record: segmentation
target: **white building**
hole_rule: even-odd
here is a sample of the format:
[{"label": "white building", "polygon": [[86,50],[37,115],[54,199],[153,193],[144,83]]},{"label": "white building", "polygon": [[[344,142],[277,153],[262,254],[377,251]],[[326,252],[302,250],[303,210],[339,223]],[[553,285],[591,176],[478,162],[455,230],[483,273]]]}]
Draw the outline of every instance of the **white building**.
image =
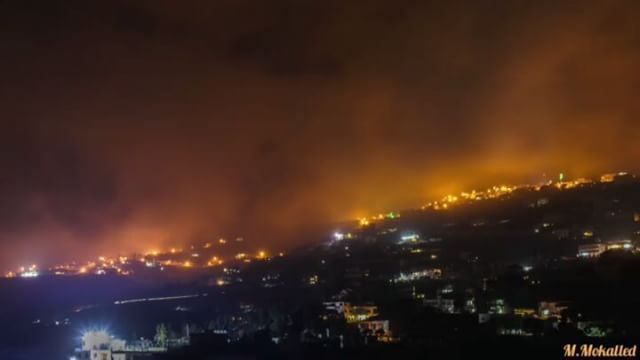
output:
[{"label": "white building", "polygon": [[84,360],[126,360],[125,349],[126,344],[125,340],[115,338],[105,331],[101,330],[97,331],[89,331],[84,334],[82,338],[82,346],[80,349],[76,349],[76,355],[71,359]]},{"label": "white building", "polygon": [[347,302],[341,301],[334,301],[330,302],[324,302],[323,304],[326,310],[330,311],[334,311],[339,314],[344,314],[345,310],[345,308],[350,306],[351,305]]}]

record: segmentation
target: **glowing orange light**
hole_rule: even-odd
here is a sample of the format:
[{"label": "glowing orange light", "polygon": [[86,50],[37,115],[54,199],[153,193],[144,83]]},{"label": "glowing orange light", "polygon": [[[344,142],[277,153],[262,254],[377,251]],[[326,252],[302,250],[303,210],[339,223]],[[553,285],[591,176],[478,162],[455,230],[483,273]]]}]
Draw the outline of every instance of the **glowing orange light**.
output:
[{"label": "glowing orange light", "polygon": [[211,260],[207,262],[207,266],[217,266],[222,264],[224,262],[216,256],[214,256]]}]

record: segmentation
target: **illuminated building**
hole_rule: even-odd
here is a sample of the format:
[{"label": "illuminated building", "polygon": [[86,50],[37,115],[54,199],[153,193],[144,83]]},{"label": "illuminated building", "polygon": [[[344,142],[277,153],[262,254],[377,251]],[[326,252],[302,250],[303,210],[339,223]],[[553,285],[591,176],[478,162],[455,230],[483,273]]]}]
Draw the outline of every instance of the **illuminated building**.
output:
[{"label": "illuminated building", "polygon": [[76,349],[76,354],[75,358],[79,360],[126,360],[125,348],[126,342],[123,340],[115,338],[105,331],[101,330],[99,331],[89,331],[83,334],[82,339],[82,346],[80,349]]},{"label": "illuminated building", "polygon": [[32,278],[37,277],[39,276],[39,272],[37,267],[38,266],[34,264],[26,268],[23,267],[20,269],[19,276],[23,278]]},{"label": "illuminated building", "polygon": [[560,181],[554,184],[555,187],[562,190],[566,190],[571,189],[582,186],[587,184],[591,184],[592,182],[591,180],[583,178],[579,178],[579,179],[567,181]]},{"label": "illuminated building", "polygon": [[607,174],[603,174],[600,178],[600,182],[605,183],[613,182],[615,179],[617,175],[618,174],[613,173],[609,173]]},{"label": "illuminated building", "polygon": [[538,315],[541,319],[554,318],[561,318],[563,311],[568,308],[568,304],[565,302],[552,301],[554,302],[540,301],[538,308]]},{"label": "illuminated building", "polygon": [[314,276],[310,276],[307,280],[309,285],[317,285],[319,281],[319,276],[317,275],[312,275]]},{"label": "illuminated building", "polygon": [[477,309],[476,306],[475,299],[473,296],[465,301],[464,308],[465,311],[469,313],[476,313]]},{"label": "illuminated building", "polygon": [[391,336],[389,324],[389,320],[381,320],[365,320],[358,323],[357,326],[359,331],[364,334],[369,334],[375,336],[381,341],[383,341]]},{"label": "illuminated building", "polygon": [[495,314],[500,315],[507,314],[508,310],[508,307],[504,299],[496,299],[490,302],[489,313],[495,315]]},{"label": "illuminated building", "polygon": [[21,277],[26,278],[31,278],[39,276],[39,273],[36,271],[25,271],[20,274]]},{"label": "illuminated building", "polygon": [[578,246],[578,257],[587,258],[591,258],[600,256],[606,249],[606,246],[603,244],[587,244],[583,245]]},{"label": "illuminated building", "polygon": [[611,241],[607,242],[606,246],[606,250],[622,250],[629,251],[633,249],[633,245],[630,240],[621,240],[617,241]]},{"label": "illuminated building", "polygon": [[410,234],[406,234],[401,236],[400,240],[396,243],[399,245],[410,243],[415,244],[419,243],[423,243],[425,242],[421,239],[419,234],[411,233]]},{"label": "illuminated building", "polygon": [[587,337],[598,338],[609,336],[612,330],[609,324],[596,321],[578,321],[576,325],[577,329],[582,331]]},{"label": "illuminated building", "polygon": [[513,311],[514,315],[525,317],[531,317],[535,315],[536,315],[536,310],[532,308],[514,308]]},{"label": "illuminated building", "polygon": [[[142,339],[134,341],[130,344],[123,340],[115,337],[104,330],[91,330],[84,333],[81,340],[81,347],[75,349],[74,355],[69,359],[76,360],[118,360],[137,359],[140,357],[146,358],[153,354],[162,353],[167,351],[167,345],[171,346],[171,344],[163,345]],[[173,339],[173,346],[183,346],[186,342],[182,339]]]},{"label": "illuminated building", "polygon": [[367,320],[378,315],[378,310],[377,306],[371,305],[355,306],[347,305],[344,309],[344,316],[348,323],[353,323]]},{"label": "illuminated building", "polygon": [[342,301],[334,301],[330,302],[324,302],[323,304],[326,310],[330,311],[334,311],[339,314],[344,314],[346,307],[350,306],[350,303]]},{"label": "illuminated building", "polygon": [[617,180],[619,180],[619,178],[628,178],[632,177],[627,173],[623,171],[616,173],[605,174],[600,177],[600,182],[606,183],[613,182]]}]

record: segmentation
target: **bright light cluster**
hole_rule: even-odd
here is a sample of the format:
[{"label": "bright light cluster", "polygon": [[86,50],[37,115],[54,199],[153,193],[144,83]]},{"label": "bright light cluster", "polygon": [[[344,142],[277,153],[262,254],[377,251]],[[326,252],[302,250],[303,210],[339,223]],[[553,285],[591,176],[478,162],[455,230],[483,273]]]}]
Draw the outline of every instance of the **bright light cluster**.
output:
[{"label": "bright light cluster", "polygon": [[[421,207],[422,210],[445,210],[452,206],[461,202],[461,200],[472,201],[478,201],[492,199],[496,199],[509,194],[520,189],[539,191],[546,186],[552,186],[561,190],[567,190],[595,183],[593,179],[581,178],[573,180],[566,180],[563,173],[557,182],[549,181],[542,184],[534,185],[500,185],[491,187],[484,190],[473,190],[469,192],[462,192],[457,195],[450,194],[442,198],[441,200],[428,203]],[[600,183],[606,183],[613,182],[617,177],[629,175],[625,172],[619,172],[617,173],[605,174],[600,177]]]},{"label": "bright light cluster", "polygon": [[[35,264],[26,267],[22,267],[15,271],[9,271],[4,274],[5,279],[18,277],[31,278],[44,274],[58,276],[105,275],[109,273],[121,275],[130,275],[141,266],[149,269],[158,268],[161,272],[168,268],[199,269],[219,266],[224,264],[225,260],[220,257],[194,251],[196,246],[191,246],[191,252],[176,248],[171,248],[166,251],[156,249],[150,250],[139,256],[117,256],[113,257],[103,256],[98,256],[96,260],[79,263],[74,261],[50,267],[45,271],[40,271]],[[243,252],[236,254],[231,260],[247,263],[257,260],[267,261],[271,259],[266,250],[259,250],[253,256]],[[208,249],[212,247],[213,243],[206,243],[201,248]],[[219,239],[218,243],[223,245],[227,242],[223,239]],[[277,256],[281,257],[285,254],[280,252]]]}]

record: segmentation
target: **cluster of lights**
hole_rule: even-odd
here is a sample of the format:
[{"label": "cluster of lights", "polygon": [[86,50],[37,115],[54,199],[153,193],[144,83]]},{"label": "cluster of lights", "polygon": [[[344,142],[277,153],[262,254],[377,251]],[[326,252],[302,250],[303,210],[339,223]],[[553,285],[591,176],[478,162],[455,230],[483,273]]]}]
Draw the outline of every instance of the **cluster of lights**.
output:
[{"label": "cluster of lights", "polygon": [[399,218],[400,214],[396,212],[390,212],[386,214],[380,214],[369,217],[363,217],[357,220],[359,224],[362,228],[363,227],[370,225],[376,221],[385,220],[385,219],[389,220],[393,220]]},{"label": "cluster of lights", "polygon": [[20,276],[24,278],[33,278],[38,276],[39,274],[38,270],[37,265],[33,264],[27,268],[23,267],[20,270]]},{"label": "cluster of lights", "polygon": [[[164,259],[161,257],[181,254],[184,250],[176,248],[172,248],[165,252],[154,249],[147,252],[142,256],[134,258],[132,262],[130,257],[124,256],[108,257],[104,256],[100,256],[94,261],[88,261],[80,264],[73,262],[57,265],[50,267],[46,273],[59,276],[72,275],[104,275],[108,272],[113,272],[122,275],[130,275],[132,272],[131,267],[137,262],[147,267],[151,268],[158,267],[162,270],[166,267],[173,267],[189,269],[196,268],[214,267],[224,264],[224,260],[217,256],[213,256],[206,261],[194,261],[200,257],[200,253],[194,252],[187,254],[190,257],[181,259]],[[30,278],[42,275],[36,264],[26,267],[22,267],[15,271],[9,271],[4,274],[4,278],[13,278],[17,277]],[[246,253],[238,253],[233,257],[238,261],[249,263],[253,260],[270,260],[268,253],[264,250],[260,250],[252,256]],[[223,238],[217,241],[222,244],[227,243]],[[210,248],[212,244],[208,243],[202,247]],[[282,257],[285,253],[279,253],[278,256]]]},{"label": "cluster of lights", "polygon": [[397,243],[402,244],[409,243],[413,243],[413,244],[421,242],[419,234],[405,234],[407,235],[402,235],[399,242]]},{"label": "cluster of lights", "polygon": [[458,195],[453,195],[451,194],[444,197],[438,201],[431,202],[421,207],[422,210],[445,210],[463,200],[468,201],[478,201],[498,198],[511,193],[516,190],[528,186],[515,186],[501,185],[499,186],[494,186],[482,191],[473,190],[470,192],[462,192]]},{"label": "cluster of lights", "polygon": [[[461,192],[457,195],[450,194],[438,201],[430,202],[420,208],[424,210],[445,210],[454,205],[463,202],[475,201],[499,198],[520,189],[533,189],[538,191],[544,186],[554,186],[559,189],[570,189],[592,183],[594,181],[584,178],[568,181],[564,179],[564,174],[560,174],[558,182],[548,182],[542,185],[522,185],[512,186],[506,185],[494,186],[482,191]],[[126,275],[130,274],[130,270],[126,270],[122,267],[130,264],[129,258],[125,256],[110,258],[101,255],[97,261],[90,261],[82,265],[77,265],[73,263],[55,266],[49,269],[54,275],[80,275],[92,273],[97,274],[104,274],[109,270],[113,270],[119,274]],[[190,260],[180,262],[169,260],[162,262],[157,262],[155,258],[164,253],[157,250],[151,250],[138,260],[149,267],[154,267],[158,263],[165,266],[181,266],[185,268],[191,268],[195,266]],[[399,218],[400,214],[396,212],[388,212],[390,213],[361,218],[357,221],[362,228],[368,226],[376,221],[387,220],[393,220]],[[10,271],[5,274],[6,278],[19,277],[37,277],[40,273],[35,264],[27,268],[23,267],[18,271]],[[603,174],[599,179],[601,183],[607,183],[615,181],[616,177],[629,175],[625,172]],[[333,237],[335,241],[353,238],[351,233],[334,232]],[[217,266],[222,264],[223,260],[214,256],[211,260],[207,261],[205,266]],[[240,253],[235,256],[236,260],[251,262],[250,257],[245,253]],[[265,251],[259,251],[255,257],[258,261],[270,259]],[[182,253],[183,249],[171,248],[167,253],[174,254]],[[418,236],[410,238],[403,237],[402,241],[417,242]],[[217,244],[226,245],[227,240],[220,238]],[[207,243],[203,246],[206,250],[211,247],[213,243]],[[591,232],[585,232],[585,237],[593,236]],[[199,253],[192,253],[192,257],[199,257]],[[241,242],[244,238],[237,238],[236,241]],[[154,257],[151,261],[145,257]],[[636,221],[640,221],[640,214]]]},{"label": "cluster of lights", "polygon": [[420,271],[416,271],[408,273],[401,273],[391,281],[395,283],[402,282],[410,282],[426,278],[433,279],[440,279],[442,275],[441,269],[428,269]]},{"label": "cluster of lights", "polygon": [[579,179],[568,181],[559,181],[554,184],[555,187],[559,189],[571,189],[579,187],[585,185],[594,183],[593,182],[593,181],[589,179],[583,178],[579,178]]},{"label": "cluster of lights", "polygon": [[5,273],[4,277],[7,278],[14,278],[20,276],[18,277],[27,278],[33,278],[39,276],[39,273],[37,265],[33,264],[27,267],[20,267],[18,271],[10,271]]},{"label": "cluster of lights", "polygon": [[311,285],[317,285],[319,282],[319,276],[317,275],[313,275],[308,278],[308,284]]},{"label": "cluster of lights", "polygon": [[333,240],[332,238],[331,244],[342,241],[346,239],[351,239],[355,236],[352,233],[348,232],[349,233],[345,233],[338,231],[337,231],[333,233]]},{"label": "cluster of lights", "polygon": [[600,182],[605,183],[607,183],[615,181],[616,177],[621,176],[625,176],[629,174],[625,172],[619,172],[617,173],[611,173],[605,174],[600,177]]},{"label": "cluster of lights", "polygon": [[222,265],[223,263],[223,261],[216,256],[214,256],[207,262],[207,266],[211,267],[216,266]]},{"label": "cluster of lights", "polygon": [[[556,182],[550,181],[540,185],[504,185],[494,186],[482,191],[473,190],[469,192],[462,192],[457,195],[447,195],[440,200],[428,203],[421,207],[422,210],[445,210],[462,200],[471,201],[477,201],[500,198],[513,192],[519,189],[525,189],[539,191],[545,186],[553,186],[561,190],[566,190],[575,188],[594,183],[593,179],[581,178],[573,180],[565,180],[565,176],[562,172]],[[600,183],[607,183],[615,181],[616,177],[629,175],[625,172],[619,172],[617,173],[605,174],[600,177]]]}]

